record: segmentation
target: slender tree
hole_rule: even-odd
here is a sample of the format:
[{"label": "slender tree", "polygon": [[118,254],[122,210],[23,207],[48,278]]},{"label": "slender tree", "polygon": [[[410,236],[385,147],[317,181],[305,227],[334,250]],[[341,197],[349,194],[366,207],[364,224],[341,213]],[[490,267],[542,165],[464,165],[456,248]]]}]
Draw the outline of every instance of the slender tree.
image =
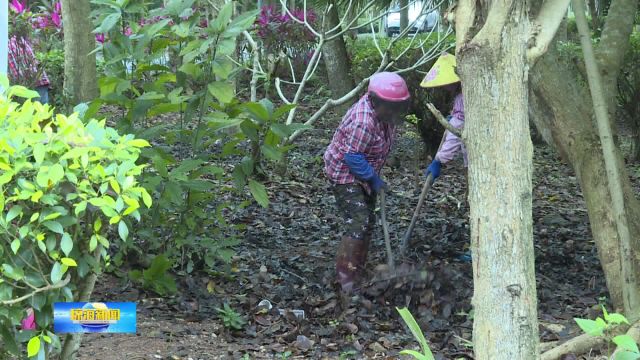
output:
[{"label": "slender tree", "polygon": [[72,105],[94,99],[98,95],[97,82],[96,57],[94,53],[92,53],[95,48],[95,39],[92,32],[93,28],[91,21],[89,0],[62,0],[62,8],[64,28],[64,42],[65,60],[64,71],[65,75],[64,88],[64,93],[70,104]]},{"label": "slender tree", "polygon": [[[610,296],[615,308],[620,311],[624,309],[622,293],[623,280],[621,272],[621,256],[619,250],[619,238],[608,184],[611,180],[606,171],[602,148],[593,118],[593,105],[587,88],[582,81],[578,80],[575,71],[562,61],[553,45],[550,51],[545,55],[532,67],[530,76],[533,111],[540,115],[531,117],[539,131],[548,143],[553,144],[563,159],[571,165],[575,171],[585,199],[589,215],[590,225],[605,276]],[[617,167],[620,172],[625,202],[625,210],[628,215],[633,252],[632,258],[636,258],[640,251],[640,202],[636,199],[621,152],[616,148],[615,155]],[[612,31],[613,25],[605,26],[602,36],[612,39],[614,35],[621,36],[615,41],[606,42],[600,41],[596,49],[597,59],[605,59],[609,57],[619,57],[624,49],[615,45],[623,41],[628,41],[628,36],[624,38],[625,31]],[[630,24],[624,17],[633,19],[635,13],[621,13],[614,18],[608,15],[604,21],[622,24]],[[612,0],[611,9],[631,3],[637,3],[637,0]],[[638,318],[638,314],[625,314],[631,320]],[[640,284],[625,284],[639,288]],[[611,62],[609,66],[616,66],[617,62]],[[601,69],[604,65],[598,61],[598,65]],[[620,71],[610,67],[609,71]]]}]

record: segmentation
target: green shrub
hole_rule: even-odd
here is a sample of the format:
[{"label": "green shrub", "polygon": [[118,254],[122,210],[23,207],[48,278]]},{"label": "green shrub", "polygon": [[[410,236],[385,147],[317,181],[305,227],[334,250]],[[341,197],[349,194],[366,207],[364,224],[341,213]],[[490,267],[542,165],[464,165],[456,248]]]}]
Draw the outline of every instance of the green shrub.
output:
[{"label": "green shrub", "polygon": [[[232,16],[232,3],[228,4],[212,19],[191,0],[171,1],[171,6],[150,10],[135,3],[116,5],[101,5],[97,7],[97,26],[108,35],[102,49],[105,75],[99,79],[100,97],[86,107],[88,115],[106,104],[118,115],[118,127],[134,132],[156,144],[142,153],[143,161],[151,165],[144,173],[143,186],[154,196],[156,207],[143,214],[145,226],[137,230],[138,242],[124,246],[114,259],[117,264],[123,264],[125,252],[130,256],[164,254],[182,270],[211,269],[230,261],[245,226],[227,221],[251,203],[244,194],[251,196],[263,207],[270,203],[263,183],[269,162],[278,162],[289,148],[282,145],[282,139],[300,126],[285,126],[278,122],[290,107],[277,109],[268,101],[243,104],[236,98],[234,82],[241,71],[231,59],[235,54],[238,35],[252,26],[258,11]],[[132,28],[131,36],[123,35],[121,29]],[[141,17],[155,20],[138,25]],[[141,259],[146,268],[149,259]],[[205,0],[196,4],[209,6]],[[115,24],[111,20],[114,16],[119,19]]]},{"label": "green shrub", "polygon": [[52,49],[47,52],[37,52],[36,55],[39,63],[44,69],[50,81],[49,90],[49,103],[57,108],[62,109],[65,103],[63,96],[64,72],[64,51],[61,49]]},{"label": "green shrub", "polygon": [[[451,109],[452,98],[442,91],[420,88],[420,82],[436,60],[432,59],[415,70],[401,74],[406,81],[412,96],[412,103],[409,112],[417,117],[418,121],[416,123],[417,129],[430,152],[436,149],[439,145],[443,129],[425,105],[431,102],[446,116]],[[372,38],[348,42],[348,50],[350,54],[352,65],[352,74],[355,80],[358,81],[374,73],[380,64],[381,57]],[[397,60],[390,70],[406,68],[414,65],[423,56],[423,50],[417,46],[428,35],[419,35],[413,40],[412,47]],[[404,38],[396,42],[391,52],[391,58],[398,57],[411,42],[412,38]],[[437,34],[432,34],[423,47],[425,51],[437,44]],[[443,40],[445,41],[438,47],[447,48],[454,44],[455,38],[451,36]],[[384,49],[391,40],[387,38],[381,38],[378,45]]]},{"label": "green shrub", "polygon": [[[110,260],[107,250],[112,243],[126,242],[133,220],[140,220],[141,204],[151,207],[151,197],[138,181],[144,166],[136,165],[141,149],[149,145],[145,140],[137,139],[132,135],[120,135],[115,129],[105,126],[105,121],[90,120],[83,124],[76,113],[70,116],[58,114],[53,118],[51,108],[28,100],[21,105],[12,100],[14,96],[30,98],[37,97],[37,93],[22,87],[9,87],[7,81],[1,84],[6,91],[0,95],[0,224],[2,234],[0,238],[0,329],[5,349],[17,355],[19,351],[18,343],[30,340],[30,349],[36,352],[49,352],[60,344],[59,338],[48,330],[52,324],[52,303],[59,301],[78,300],[78,289],[83,286],[91,273],[99,273]],[[15,326],[23,319],[25,306],[34,308],[39,329],[35,331],[16,333]]]}]

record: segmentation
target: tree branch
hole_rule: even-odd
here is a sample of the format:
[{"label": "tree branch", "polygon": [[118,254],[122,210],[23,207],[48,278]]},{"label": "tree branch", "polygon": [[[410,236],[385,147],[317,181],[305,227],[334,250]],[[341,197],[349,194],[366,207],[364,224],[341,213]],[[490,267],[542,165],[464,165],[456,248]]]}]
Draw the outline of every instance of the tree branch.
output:
[{"label": "tree branch", "polygon": [[534,23],[539,33],[534,38],[533,46],[528,49],[527,56],[529,63],[532,64],[541,56],[546,52],[556,33],[567,11],[570,1],[571,0],[546,0],[540,10]]},{"label": "tree branch", "polygon": [[68,273],[65,279],[57,283],[52,285],[48,285],[44,287],[35,289],[34,291],[28,294],[15,299],[2,301],[0,304],[5,305],[12,305],[18,303],[31,297],[40,292],[52,290],[64,287],[69,283],[71,278]]},{"label": "tree branch", "polygon": [[476,11],[476,0],[459,0],[455,10],[455,21],[456,43],[456,54],[459,50],[469,39],[469,33],[475,21]]},{"label": "tree branch", "polygon": [[460,130],[452,126],[441,113],[432,103],[428,103],[427,106],[436,119],[445,129],[453,134],[462,140],[462,134]]}]

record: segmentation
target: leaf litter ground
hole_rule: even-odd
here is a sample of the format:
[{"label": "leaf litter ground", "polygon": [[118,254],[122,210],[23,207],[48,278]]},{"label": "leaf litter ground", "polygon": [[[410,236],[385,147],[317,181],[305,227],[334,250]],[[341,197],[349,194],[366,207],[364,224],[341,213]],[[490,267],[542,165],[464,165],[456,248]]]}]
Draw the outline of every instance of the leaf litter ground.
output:
[{"label": "leaf litter ground", "polygon": [[[379,226],[369,255],[366,281],[359,296],[350,299],[350,306],[344,309],[333,284],[334,257],[340,233],[340,220],[336,214],[334,200],[322,173],[322,155],[338,122],[335,117],[305,134],[291,154],[288,174],[284,178],[274,177],[267,183],[271,196],[271,205],[267,210],[252,205],[238,221],[248,224],[248,230],[227,275],[194,274],[179,278],[179,292],[176,296],[160,298],[113,276],[105,275],[96,290],[94,301],[138,301],[138,333],[133,335],[87,334],[79,353],[79,359],[234,359],[286,358],[305,359],[395,359],[403,348],[418,348],[394,308],[408,306],[423,329],[437,359],[472,359],[471,341],[473,314],[471,307],[472,287],[472,265],[459,259],[469,244],[468,205],[464,199],[466,185],[465,170],[460,161],[446,167],[431,191],[413,235],[413,243],[405,259],[396,259],[399,265],[394,277],[387,271],[382,232]],[[574,174],[547,146],[536,147],[534,163],[534,235],[541,342],[567,339],[579,333],[572,318],[598,316],[598,303],[606,303],[606,288],[589,227],[585,205]],[[395,246],[408,225],[416,203],[422,179],[420,170],[426,163],[418,136],[405,128],[383,173],[394,194],[387,197],[387,216]],[[241,332],[224,328],[215,310],[227,302],[248,321]],[[265,298],[275,307],[270,311],[257,305]],[[288,310],[303,310],[305,317],[301,320]],[[281,316],[276,308],[285,310]]]}]

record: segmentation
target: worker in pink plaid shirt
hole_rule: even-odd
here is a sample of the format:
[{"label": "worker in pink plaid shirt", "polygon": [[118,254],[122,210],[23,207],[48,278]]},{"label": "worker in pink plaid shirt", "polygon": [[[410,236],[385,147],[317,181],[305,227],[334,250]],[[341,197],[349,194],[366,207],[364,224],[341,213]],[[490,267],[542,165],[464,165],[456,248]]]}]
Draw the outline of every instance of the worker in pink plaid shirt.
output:
[{"label": "worker in pink plaid shirt", "polygon": [[337,281],[344,292],[352,291],[360,270],[364,267],[375,222],[375,211],[376,196],[386,185],[380,177],[380,173],[393,144],[396,125],[402,123],[408,108],[410,96],[405,80],[395,73],[384,72],[373,75],[369,82],[368,92],[355,103],[347,112],[336,131],[324,155],[325,172],[333,188],[337,206],[340,214],[344,220],[344,232],[337,253],[336,265]]}]

